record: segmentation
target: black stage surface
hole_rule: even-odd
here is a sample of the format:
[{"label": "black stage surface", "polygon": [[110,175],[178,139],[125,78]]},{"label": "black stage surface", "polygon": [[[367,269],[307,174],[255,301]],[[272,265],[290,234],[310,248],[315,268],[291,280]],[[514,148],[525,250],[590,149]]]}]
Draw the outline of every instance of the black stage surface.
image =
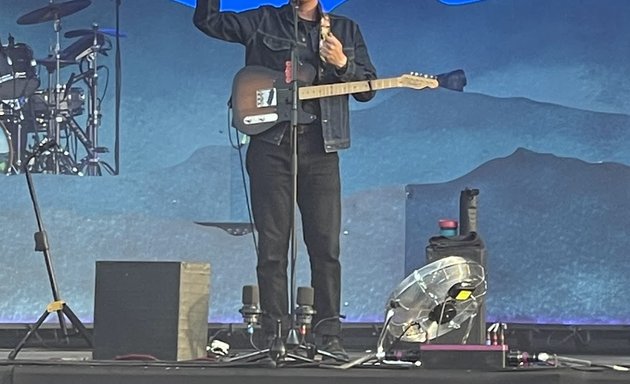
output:
[{"label": "black stage surface", "polygon": [[[458,369],[394,368],[352,368],[344,371],[332,368],[312,367],[297,367],[263,368],[258,365],[218,366],[211,362],[186,362],[98,361],[90,360],[87,353],[80,354],[68,352],[56,355],[46,352],[35,353],[25,350],[19,354],[16,361],[0,360],[0,384],[79,383],[83,384],[120,383],[138,384],[147,383],[189,384],[202,383],[274,384],[315,383],[358,383],[365,384],[389,382],[398,384],[407,383],[531,383],[541,384],[554,383],[630,383],[630,373],[616,371],[603,367],[558,368],[548,367],[503,369],[488,371]],[[623,358],[615,358],[609,357],[604,360],[623,363]]]},{"label": "black stage surface", "polygon": [[[85,341],[76,335],[71,336],[68,343],[64,343],[56,324],[45,324],[19,353],[15,361],[7,360],[8,354],[29,327],[25,324],[0,325],[0,384],[79,383],[83,384],[118,383],[140,384],[145,383],[191,384],[198,383],[280,384],[337,383],[389,383],[393,384],[412,383],[444,384],[449,383],[533,383],[537,384],[558,383],[566,384],[593,383],[630,383],[630,373],[611,369],[613,363],[630,368],[630,330],[628,326],[603,327],[599,326],[574,326],[510,325],[506,337],[509,350],[556,353],[561,356],[590,361],[592,366],[558,367],[539,366],[527,368],[482,368],[467,358],[442,358],[439,367],[447,366],[447,369],[429,369],[430,360],[425,354],[422,368],[357,367],[346,370],[311,365],[298,367],[294,365],[276,368],[254,363],[227,366],[210,361],[178,362],[126,360],[109,361],[92,359],[92,350],[85,345]],[[345,324],[344,329],[344,344],[354,359],[365,355],[365,350],[375,347],[378,324]],[[230,344],[232,352],[250,351],[249,341],[244,336],[244,325],[209,324],[208,333]],[[487,367],[496,367],[497,360],[493,359]],[[454,366],[477,369],[455,369]],[[92,326],[88,325],[88,332],[92,332]],[[501,354],[500,362],[506,361]]]}]

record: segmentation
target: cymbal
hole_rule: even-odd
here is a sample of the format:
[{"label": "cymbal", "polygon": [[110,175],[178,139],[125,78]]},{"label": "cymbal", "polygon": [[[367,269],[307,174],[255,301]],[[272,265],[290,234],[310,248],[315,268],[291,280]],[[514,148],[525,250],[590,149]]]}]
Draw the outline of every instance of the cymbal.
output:
[{"label": "cymbal", "polygon": [[[69,38],[73,38],[88,35],[93,35],[95,31],[92,29],[80,29],[76,30],[72,30],[65,33],[63,37]],[[108,28],[104,28],[96,30],[97,34],[108,35],[106,36],[116,37],[117,33],[116,34],[116,29]],[[119,30],[118,36],[123,38],[127,37],[127,34]]]},{"label": "cymbal", "polygon": [[55,20],[75,13],[87,7],[91,4],[91,0],[72,0],[61,3],[51,3],[46,6],[28,13],[18,18],[17,24],[24,25],[36,24]]}]

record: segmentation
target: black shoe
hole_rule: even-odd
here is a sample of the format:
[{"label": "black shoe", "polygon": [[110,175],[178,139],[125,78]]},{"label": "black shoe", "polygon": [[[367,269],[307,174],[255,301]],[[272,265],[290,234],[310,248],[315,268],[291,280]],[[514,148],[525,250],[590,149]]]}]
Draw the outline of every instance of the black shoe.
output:
[{"label": "black shoe", "polygon": [[[323,346],[320,350],[328,354],[332,355],[335,359],[346,362],[349,361],[349,357],[341,343],[340,337],[334,336],[323,336]],[[321,354],[326,358],[331,358],[325,354]]]}]

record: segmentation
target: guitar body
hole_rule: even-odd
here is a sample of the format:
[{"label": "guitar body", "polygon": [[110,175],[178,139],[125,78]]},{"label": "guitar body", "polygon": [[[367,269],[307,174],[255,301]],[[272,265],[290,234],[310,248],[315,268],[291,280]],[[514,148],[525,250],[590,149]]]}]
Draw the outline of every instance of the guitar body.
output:
[{"label": "guitar body", "polygon": [[[234,78],[232,90],[232,104],[233,112],[232,125],[241,132],[251,136],[259,134],[279,123],[291,120],[291,93],[290,84],[285,83],[285,74],[260,66],[247,66],[240,70]],[[304,112],[298,102],[298,124],[308,124],[315,120],[316,116]],[[314,70],[303,67],[299,74],[299,79],[306,81],[314,77]]]}]

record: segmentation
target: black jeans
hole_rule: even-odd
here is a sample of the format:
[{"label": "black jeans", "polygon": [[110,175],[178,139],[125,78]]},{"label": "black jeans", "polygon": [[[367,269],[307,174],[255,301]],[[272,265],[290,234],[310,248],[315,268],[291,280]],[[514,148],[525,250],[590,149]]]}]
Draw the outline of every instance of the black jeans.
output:
[{"label": "black jeans", "polygon": [[[247,152],[247,169],[249,174],[253,215],[258,234],[258,257],[257,274],[261,298],[261,307],[264,312],[262,326],[266,333],[273,334],[277,320],[282,319],[285,330],[288,325],[288,279],[287,274],[290,233],[292,222],[291,211],[293,204],[292,191],[291,154],[290,136],[288,131],[279,146],[253,137]],[[311,284],[314,289],[314,307],[317,313],[313,320],[313,325],[322,319],[339,316],[341,267],[339,262],[341,213],[339,162],[338,153],[326,153],[323,148],[323,141],[320,130],[306,128],[298,134],[298,205],[302,218],[304,240],[308,251],[311,269]],[[341,323],[336,319],[322,322],[316,331],[322,335],[339,335]]]}]

